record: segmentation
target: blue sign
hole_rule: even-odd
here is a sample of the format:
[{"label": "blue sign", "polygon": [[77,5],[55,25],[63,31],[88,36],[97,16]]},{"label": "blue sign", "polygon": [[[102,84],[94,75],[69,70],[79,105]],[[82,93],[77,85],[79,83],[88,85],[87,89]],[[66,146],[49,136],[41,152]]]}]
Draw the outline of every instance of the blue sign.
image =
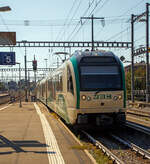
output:
[{"label": "blue sign", "polygon": [[16,64],[15,57],[15,52],[0,52],[0,65],[15,65]]}]

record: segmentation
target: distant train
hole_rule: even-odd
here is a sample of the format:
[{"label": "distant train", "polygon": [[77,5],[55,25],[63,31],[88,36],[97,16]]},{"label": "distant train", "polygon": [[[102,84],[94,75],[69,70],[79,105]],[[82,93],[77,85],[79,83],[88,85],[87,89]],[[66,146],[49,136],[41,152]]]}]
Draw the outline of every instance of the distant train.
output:
[{"label": "distant train", "polygon": [[[10,102],[13,102],[19,98],[19,88],[18,84],[14,81],[10,81],[9,83],[8,81],[8,91],[10,99]],[[20,91],[21,98],[22,97],[23,97],[25,93],[24,92],[22,88]]]},{"label": "distant train", "polygon": [[37,84],[36,89],[37,98],[44,103],[54,111],[69,124],[74,125],[92,125],[99,126],[105,124],[124,124],[126,120],[126,99],[125,78],[124,69],[122,64],[118,57],[111,52],[101,51],[86,51],[82,52],[77,50],[68,60],[63,63],[61,67],[60,67],[50,74]]}]

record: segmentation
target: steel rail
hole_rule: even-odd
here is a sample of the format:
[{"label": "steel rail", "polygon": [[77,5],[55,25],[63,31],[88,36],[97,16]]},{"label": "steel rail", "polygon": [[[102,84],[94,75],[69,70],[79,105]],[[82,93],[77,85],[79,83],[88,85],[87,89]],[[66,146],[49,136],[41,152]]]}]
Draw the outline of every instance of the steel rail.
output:
[{"label": "steel rail", "polygon": [[143,112],[143,114],[141,110],[141,112],[134,110],[135,111],[131,110],[127,110],[127,114],[136,115],[137,116],[150,118],[150,113]]},{"label": "steel rail", "polygon": [[140,154],[144,157],[148,159],[150,159],[150,153],[149,152],[134,144],[127,140],[125,140],[119,137],[114,135],[115,134],[109,134],[109,135],[118,141],[126,146],[127,146],[133,150]]},{"label": "steel rail", "polygon": [[100,149],[109,157],[114,161],[112,162],[115,162],[117,164],[126,164],[122,161],[115,155],[107,148],[102,144],[100,142],[96,140],[86,132],[85,131],[81,131],[82,133],[88,137],[88,139],[90,139],[94,145]]},{"label": "steel rail", "polygon": [[127,120],[125,126],[129,127],[144,133],[148,135],[150,135],[150,128],[145,127],[134,123],[132,123],[128,121]]}]

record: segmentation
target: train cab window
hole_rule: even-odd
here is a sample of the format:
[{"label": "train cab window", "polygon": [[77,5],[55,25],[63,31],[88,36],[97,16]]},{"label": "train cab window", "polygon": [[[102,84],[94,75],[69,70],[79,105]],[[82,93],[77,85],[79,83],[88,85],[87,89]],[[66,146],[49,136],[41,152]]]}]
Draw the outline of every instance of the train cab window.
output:
[{"label": "train cab window", "polygon": [[67,88],[68,92],[72,92],[70,93],[74,94],[73,87],[73,81],[70,69],[68,66],[67,73]]},{"label": "train cab window", "polygon": [[81,90],[85,91],[92,90],[98,90],[96,89],[103,90],[121,90],[122,88],[121,73],[118,66],[116,65],[100,65],[94,66],[88,65],[90,66],[81,66],[80,69],[81,86]]}]

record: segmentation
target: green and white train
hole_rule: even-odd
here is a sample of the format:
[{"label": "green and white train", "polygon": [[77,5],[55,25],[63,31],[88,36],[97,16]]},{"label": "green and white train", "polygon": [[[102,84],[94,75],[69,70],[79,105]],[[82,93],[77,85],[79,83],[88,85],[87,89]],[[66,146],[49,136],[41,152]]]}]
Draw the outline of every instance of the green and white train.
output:
[{"label": "green and white train", "polygon": [[126,99],[125,78],[124,69],[122,64],[118,57],[111,52],[101,51],[86,51],[82,52],[77,50],[73,55],[58,68],[50,74],[37,84],[36,90],[37,98],[58,114],[62,118],[64,119],[66,123],[73,125],[95,125],[99,126],[105,124],[111,124],[115,123],[120,124],[124,124],[126,120]]}]

